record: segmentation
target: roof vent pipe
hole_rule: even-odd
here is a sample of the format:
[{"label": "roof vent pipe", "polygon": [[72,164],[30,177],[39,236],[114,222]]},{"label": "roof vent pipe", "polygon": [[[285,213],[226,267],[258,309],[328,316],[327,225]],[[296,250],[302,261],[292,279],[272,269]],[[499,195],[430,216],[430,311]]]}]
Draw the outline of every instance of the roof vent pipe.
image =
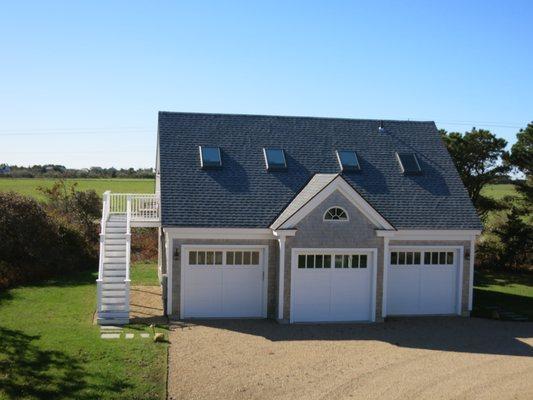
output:
[{"label": "roof vent pipe", "polygon": [[381,119],[379,122],[378,132],[381,133],[386,133],[386,131],[384,127],[383,121]]}]

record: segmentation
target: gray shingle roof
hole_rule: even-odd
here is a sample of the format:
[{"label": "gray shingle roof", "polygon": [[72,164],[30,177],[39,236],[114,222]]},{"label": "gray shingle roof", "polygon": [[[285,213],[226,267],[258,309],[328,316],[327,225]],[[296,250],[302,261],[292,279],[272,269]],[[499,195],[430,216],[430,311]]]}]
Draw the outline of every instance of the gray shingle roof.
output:
[{"label": "gray shingle roof", "polygon": [[314,197],[333,181],[340,174],[315,174],[307,184],[296,196],[282,212],[279,216],[271,225],[272,228],[276,229]]},{"label": "gray shingle roof", "polygon": [[[159,140],[161,183],[162,226],[205,227],[235,227],[264,228],[270,226],[315,174],[339,174],[340,170],[335,153],[335,149],[352,149],[357,151],[362,171],[342,173],[345,180],[397,229],[481,229],[480,221],[447,151],[433,122],[403,121],[383,121],[387,133],[378,133],[379,121],[347,119],[159,112]],[[220,146],[223,166],[220,170],[201,170],[200,166],[198,145]],[[284,148],[288,166],[287,170],[266,172],[262,147],[279,147]],[[415,152],[423,170],[422,175],[402,175],[395,152]]]}]

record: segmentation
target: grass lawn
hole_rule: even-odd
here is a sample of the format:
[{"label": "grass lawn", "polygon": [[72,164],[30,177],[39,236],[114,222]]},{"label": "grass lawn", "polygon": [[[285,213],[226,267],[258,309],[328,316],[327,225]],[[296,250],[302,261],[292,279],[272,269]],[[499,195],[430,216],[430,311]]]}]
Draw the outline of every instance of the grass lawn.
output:
[{"label": "grass lawn", "polygon": [[159,285],[159,282],[157,272],[157,261],[142,261],[140,262],[136,262],[131,264],[130,278],[132,282],[132,285],[151,286],[155,286]]},{"label": "grass lawn", "polygon": [[[78,182],[78,189],[83,190],[93,189],[101,196],[107,189],[113,192],[132,193],[155,193],[155,180],[151,179],[117,179],[67,179],[66,181],[70,183]],[[0,191],[14,191],[22,194],[31,196],[42,200],[44,198],[37,189],[40,186],[47,187],[51,187],[56,180],[54,179],[24,178],[15,179],[11,178],[2,178],[0,181]]]},{"label": "grass lawn", "polygon": [[481,193],[486,196],[499,200],[506,196],[512,195],[516,195],[517,193],[515,185],[511,184],[497,184],[493,185],[489,185],[484,188]]},{"label": "grass lawn", "polygon": [[[92,323],[96,299],[95,274],[87,273],[73,278],[54,281],[35,286],[27,286],[0,292],[0,399],[164,399],[166,395],[166,376],[167,344],[154,342],[148,339],[140,339],[137,334],[134,340],[103,340],[99,338],[100,328]],[[142,326],[131,326],[130,330],[148,329]]]},{"label": "grass lawn", "polygon": [[492,271],[483,271],[479,270],[475,272],[474,289],[474,305],[473,316],[491,317],[493,307],[497,308],[499,312],[504,311],[517,313],[528,317],[530,321],[533,321],[533,273],[496,272]]}]

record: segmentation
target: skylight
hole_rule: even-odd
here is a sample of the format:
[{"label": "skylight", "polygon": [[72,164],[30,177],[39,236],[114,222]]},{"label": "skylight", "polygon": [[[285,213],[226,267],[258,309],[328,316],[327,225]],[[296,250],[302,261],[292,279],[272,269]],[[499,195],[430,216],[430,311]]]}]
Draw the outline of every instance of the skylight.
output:
[{"label": "skylight", "polygon": [[337,150],[336,152],[339,163],[342,171],[355,171],[360,170],[360,166],[358,160],[356,152],[351,150]]},{"label": "skylight", "polygon": [[416,156],[414,153],[396,153],[401,166],[403,174],[417,174],[421,173],[421,168]]},{"label": "skylight", "polygon": [[199,146],[200,154],[201,167],[205,169],[212,168],[220,168],[222,165],[220,147]]},{"label": "skylight", "polygon": [[264,148],[263,150],[265,158],[267,170],[283,170],[287,168],[286,160],[283,149],[269,148]]}]

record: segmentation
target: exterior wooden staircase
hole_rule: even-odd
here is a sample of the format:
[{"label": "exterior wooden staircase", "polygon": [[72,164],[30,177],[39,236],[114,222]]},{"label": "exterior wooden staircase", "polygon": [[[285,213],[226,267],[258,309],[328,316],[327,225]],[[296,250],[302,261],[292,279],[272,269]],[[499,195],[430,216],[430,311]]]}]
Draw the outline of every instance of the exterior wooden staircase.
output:
[{"label": "exterior wooden staircase", "polygon": [[97,322],[101,325],[121,325],[129,323],[130,301],[130,283],[131,226],[159,226],[159,203],[157,195],[115,194],[104,192],[100,239],[100,249],[99,272],[97,283],[97,295],[98,299]]}]

